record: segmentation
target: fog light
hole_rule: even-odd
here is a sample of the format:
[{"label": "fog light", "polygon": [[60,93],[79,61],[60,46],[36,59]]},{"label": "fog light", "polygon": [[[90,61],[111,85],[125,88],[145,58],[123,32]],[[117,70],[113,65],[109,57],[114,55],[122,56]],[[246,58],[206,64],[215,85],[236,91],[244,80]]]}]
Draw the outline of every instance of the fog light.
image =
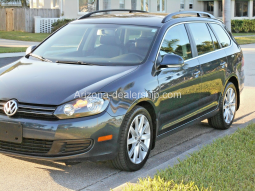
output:
[{"label": "fog light", "polygon": [[68,116],[72,116],[74,114],[75,110],[74,106],[70,104],[68,104],[64,106],[64,113]]}]

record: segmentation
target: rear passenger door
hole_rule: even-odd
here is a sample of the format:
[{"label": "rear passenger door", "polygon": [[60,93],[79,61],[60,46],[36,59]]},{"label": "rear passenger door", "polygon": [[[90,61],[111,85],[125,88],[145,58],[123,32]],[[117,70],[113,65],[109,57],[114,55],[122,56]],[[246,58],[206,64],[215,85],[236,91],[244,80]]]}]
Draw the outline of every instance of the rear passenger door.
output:
[{"label": "rear passenger door", "polygon": [[225,82],[225,69],[227,64],[227,60],[225,51],[221,49],[221,46],[216,38],[214,33],[211,29],[209,25],[205,23],[189,23],[188,26],[193,38],[194,44],[196,45],[197,51],[198,60],[201,66],[201,74],[202,78],[201,87],[201,94],[200,107],[204,109],[202,114],[213,110],[217,108],[219,101]]}]

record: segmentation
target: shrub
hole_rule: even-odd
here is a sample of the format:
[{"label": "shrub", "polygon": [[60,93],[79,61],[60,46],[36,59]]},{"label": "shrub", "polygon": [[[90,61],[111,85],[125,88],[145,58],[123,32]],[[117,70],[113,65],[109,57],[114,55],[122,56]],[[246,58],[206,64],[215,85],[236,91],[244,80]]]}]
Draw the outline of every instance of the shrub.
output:
[{"label": "shrub", "polygon": [[53,32],[65,25],[74,20],[75,19],[62,19],[64,20],[59,20],[56,22],[52,24],[52,32]]},{"label": "shrub", "polygon": [[242,32],[247,32],[245,33],[251,32],[255,32],[255,19],[250,19],[252,20],[246,19],[242,20],[233,20],[231,21],[232,31],[233,32],[237,33]]},{"label": "shrub", "polygon": [[232,32],[234,32],[239,33],[242,29],[242,20],[232,20],[231,23],[232,28]]}]

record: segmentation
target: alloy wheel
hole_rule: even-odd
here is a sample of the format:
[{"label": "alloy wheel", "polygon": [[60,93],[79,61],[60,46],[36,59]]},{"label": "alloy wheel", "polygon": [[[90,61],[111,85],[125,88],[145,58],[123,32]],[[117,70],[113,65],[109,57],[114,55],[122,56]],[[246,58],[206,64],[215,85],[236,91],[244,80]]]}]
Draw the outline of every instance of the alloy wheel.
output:
[{"label": "alloy wheel", "polygon": [[226,93],[224,100],[223,111],[224,109],[223,115],[225,116],[223,116],[226,123],[229,124],[231,123],[235,115],[236,109],[236,96],[235,92],[233,88],[229,88]]},{"label": "alloy wheel", "polygon": [[135,117],[130,126],[128,134],[127,143],[127,149],[129,158],[133,164],[140,164],[144,160],[147,155],[149,151],[151,139],[151,133],[150,124],[148,120],[145,115],[140,114]]}]

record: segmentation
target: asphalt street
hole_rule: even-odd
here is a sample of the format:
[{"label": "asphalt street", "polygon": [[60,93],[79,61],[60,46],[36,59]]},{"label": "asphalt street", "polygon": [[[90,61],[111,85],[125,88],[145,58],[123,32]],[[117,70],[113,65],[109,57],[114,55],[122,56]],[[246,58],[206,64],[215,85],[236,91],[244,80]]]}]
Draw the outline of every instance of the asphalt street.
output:
[{"label": "asphalt street", "polygon": [[[133,173],[114,170],[108,162],[95,163],[89,162],[84,162],[80,164],[72,166],[66,166],[62,163],[25,159],[11,157],[0,154],[0,190],[56,190],[107,190],[115,188],[122,184],[142,175],[148,171],[188,150],[193,148],[209,139],[213,139],[217,135],[223,134],[225,131],[211,129],[206,120],[198,124],[191,126],[156,143],[156,147],[151,153],[149,160],[143,169]],[[242,46],[245,56],[245,75],[246,77],[245,88],[241,95],[241,106],[237,114],[233,127],[237,127],[254,119],[255,119],[255,103],[254,99],[255,91],[255,67],[254,63],[255,57],[255,45],[245,45]],[[0,67],[13,61],[19,58],[0,58]]]},{"label": "asphalt street", "polygon": [[0,67],[2,67],[17,60],[22,57],[9,57],[7,58],[0,58]]}]

